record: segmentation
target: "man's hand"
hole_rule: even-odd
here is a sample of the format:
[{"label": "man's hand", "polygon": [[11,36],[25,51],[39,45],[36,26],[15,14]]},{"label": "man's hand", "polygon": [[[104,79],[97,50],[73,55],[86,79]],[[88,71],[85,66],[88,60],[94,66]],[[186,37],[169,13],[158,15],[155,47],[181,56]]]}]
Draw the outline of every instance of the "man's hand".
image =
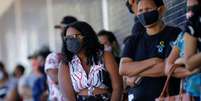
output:
[{"label": "man's hand", "polygon": [[130,87],[134,86],[134,83],[137,78],[138,77],[135,76],[131,77],[126,77],[126,85],[128,86],[132,86]]},{"label": "man's hand", "polygon": [[131,77],[125,76],[124,79],[127,87],[128,86],[132,87],[135,86],[137,84],[138,84],[142,77],[140,76],[135,76]]}]

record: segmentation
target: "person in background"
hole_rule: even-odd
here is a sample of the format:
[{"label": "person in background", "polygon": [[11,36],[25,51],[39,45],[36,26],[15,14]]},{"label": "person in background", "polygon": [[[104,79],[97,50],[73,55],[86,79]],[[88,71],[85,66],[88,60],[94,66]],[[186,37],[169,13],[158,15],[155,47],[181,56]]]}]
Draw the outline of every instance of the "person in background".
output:
[{"label": "person in background", "polygon": [[104,50],[112,53],[114,56],[118,64],[120,61],[120,56],[119,58],[120,52],[120,48],[117,40],[114,34],[115,33],[109,32],[111,31],[102,30],[98,33],[98,37],[99,41],[103,46],[104,44]]},{"label": "person in background", "polygon": [[68,16],[63,17],[63,18],[59,25],[55,25],[55,29],[60,29],[61,33],[62,33],[65,28],[65,27],[69,26],[67,25],[73,22],[76,22],[77,20],[78,19],[73,16],[68,15]]},{"label": "person in background", "polygon": [[60,84],[62,94],[67,101],[119,101],[121,100],[122,88],[122,81],[120,76],[118,73],[118,66],[114,59],[112,54],[110,52],[104,51],[104,48],[98,41],[97,35],[93,29],[88,23],[80,21],[71,24],[64,30],[63,37],[63,49],[62,53],[63,57],[62,63],[59,68],[59,86]]},{"label": "person in background", "polygon": [[50,51],[48,46],[45,46],[43,47],[39,50],[39,53],[37,57],[37,61],[39,62],[39,70],[42,74],[42,76],[38,77],[34,83],[32,90],[32,94],[34,101],[42,101],[47,100],[48,96],[47,91],[48,89],[47,84],[46,80],[47,81],[46,75],[44,70],[45,64],[45,60],[49,53],[50,55],[51,51]]},{"label": "person in background", "polygon": [[26,76],[24,76],[19,80],[19,84],[18,87],[19,93],[23,100],[24,101],[33,101],[33,88],[35,83],[37,79],[43,76],[43,73],[42,73],[40,68],[41,66],[40,62],[38,58],[40,56],[39,53],[40,55],[39,51],[37,51],[32,55],[27,58],[30,60],[32,69],[30,74]]},{"label": "person in background", "polygon": [[37,59],[40,65],[40,69],[41,73],[43,73],[45,76],[44,66],[45,68],[44,64],[45,66],[45,60],[46,58],[51,52],[49,48],[49,46],[45,46],[41,47],[38,51],[38,54]]},{"label": "person in background", "polygon": [[13,75],[16,79],[20,80],[19,79],[24,75],[25,69],[25,67],[23,65],[19,64],[15,67]]},{"label": "person in background", "polygon": [[[59,89],[58,82],[58,67],[62,57],[61,54],[63,53],[59,52],[54,52],[50,53],[46,59],[45,66],[45,72],[47,76],[48,87],[49,91],[48,94],[49,92],[49,99],[50,101],[54,101],[54,99],[57,99],[57,101],[63,101],[62,98],[61,93]],[[65,16],[62,20],[60,25],[56,25],[55,28],[57,28],[62,32],[66,26],[67,27],[70,24],[77,21],[77,19],[75,17],[71,16]],[[60,33],[61,35],[62,37],[62,33]]]},{"label": "person in background", "polygon": [[47,76],[47,80],[49,89],[49,96],[48,100],[51,101],[63,101],[62,98],[62,96],[59,88],[58,81],[58,71],[59,65],[61,61],[62,57],[62,54],[60,53],[52,53],[48,55],[46,59],[45,66],[45,71]]},{"label": "person in background", "polygon": [[17,65],[16,66],[14,70],[13,77],[10,78],[9,83],[9,89],[7,95],[5,99],[5,101],[21,101],[21,99],[19,93],[17,89],[19,81],[19,80],[24,74],[25,70],[24,66],[23,66],[19,64]]},{"label": "person in background", "polygon": [[194,97],[195,99],[195,101],[201,101],[201,57],[200,53],[201,49],[201,40],[199,40],[201,37],[201,32],[200,28],[201,24],[201,0],[187,0],[187,15],[186,13],[187,21],[185,31],[182,33],[180,35],[175,43],[175,45],[168,59],[166,67],[166,73],[167,75],[170,71],[172,63],[173,64],[183,65],[183,66],[176,68],[175,73],[174,71],[175,76],[183,78],[185,78],[183,83],[185,92]]},{"label": "person in background", "polygon": [[9,76],[3,63],[4,62],[0,62],[0,101],[4,101],[6,96],[7,96],[8,91],[9,87],[8,88],[9,82]]},{"label": "person in background", "polygon": [[[146,29],[146,31],[142,31],[142,33],[135,35],[132,36],[126,43],[121,60],[120,65],[119,73],[124,76],[131,77],[140,77],[140,79],[138,83],[134,82],[135,85],[130,87],[128,91],[128,97],[130,101],[155,101],[155,98],[159,97],[164,85],[166,78],[164,74],[165,64],[165,60],[168,56],[171,50],[171,48],[170,43],[171,43],[176,40],[177,36],[181,31],[179,28],[177,28],[165,25],[161,18],[162,15],[164,14],[160,12],[160,7],[158,7],[154,1],[155,0],[138,0],[137,2],[138,6],[137,9],[138,9],[136,14],[140,22]],[[169,94],[171,95],[178,94],[179,90],[179,86],[180,80],[175,78],[172,78],[170,84],[170,89]]]},{"label": "person in background", "polygon": [[191,70],[196,69],[194,68],[199,68],[201,65],[201,33],[201,28],[200,30],[201,22],[201,0],[187,0],[187,15],[186,13],[187,21],[185,31],[186,32],[184,36],[185,45],[185,49],[184,58],[185,56],[184,62],[188,69]]}]

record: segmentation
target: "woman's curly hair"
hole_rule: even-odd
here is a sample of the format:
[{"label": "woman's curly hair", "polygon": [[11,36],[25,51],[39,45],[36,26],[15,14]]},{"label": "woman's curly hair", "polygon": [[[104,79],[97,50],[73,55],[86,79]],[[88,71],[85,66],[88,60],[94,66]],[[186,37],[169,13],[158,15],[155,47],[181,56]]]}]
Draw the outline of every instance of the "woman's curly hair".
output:
[{"label": "woman's curly hair", "polygon": [[82,49],[86,50],[85,51],[85,54],[87,58],[87,64],[89,65],[93,65],[94,63],[97,64],[101,61],[101,58],[99,57],[102,52],[103,52],[104,48],[99,42],[95,31],[93,29],[88,23],[82,21],[78,21],[76,22],[75,22],[67,26],[64,30],[62,34],[62,48],[63,60],[62,62],[66,64],[68,64],[72,59],[74,55],[74,54],[67,50],[67,46],[65,38],[67,29],[71,27],[72,28],[74,28],[80,32],[83,37],[84,35],[83,42],[84,42],[83,45]]}]

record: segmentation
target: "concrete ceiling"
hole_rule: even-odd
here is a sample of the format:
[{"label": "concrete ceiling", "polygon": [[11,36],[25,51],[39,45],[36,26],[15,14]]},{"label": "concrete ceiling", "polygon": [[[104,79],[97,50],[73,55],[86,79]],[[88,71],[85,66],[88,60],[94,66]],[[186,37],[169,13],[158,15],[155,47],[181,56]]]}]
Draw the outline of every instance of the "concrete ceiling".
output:
[{"label": "concrete ceiling", "polygon": [[0,0],[0,17],[7,11],[12,4],[14,0]]}]

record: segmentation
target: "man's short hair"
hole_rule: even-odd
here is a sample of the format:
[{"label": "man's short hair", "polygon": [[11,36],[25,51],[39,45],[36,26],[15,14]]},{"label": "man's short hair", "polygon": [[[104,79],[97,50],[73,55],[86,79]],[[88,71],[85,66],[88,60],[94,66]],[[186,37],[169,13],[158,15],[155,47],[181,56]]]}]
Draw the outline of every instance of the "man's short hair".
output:
[{"label": "man's short hair", "polygon": [[[164,5],[164,4],[163,0],[153,0],[156,6],[159,7]],[[137,5],[140,1],[142,0],[137,0]]]},{"label": "man's short hair", "polygon": [[[77,18],[76,18],[73,16],[67,16],[63,17],[63,18],[60,23],[61,24],[65,25],[66,26],[74,22],[78,21]],[[55,25],[55,28],[60,28],[62,26],[58,25]]]}]

